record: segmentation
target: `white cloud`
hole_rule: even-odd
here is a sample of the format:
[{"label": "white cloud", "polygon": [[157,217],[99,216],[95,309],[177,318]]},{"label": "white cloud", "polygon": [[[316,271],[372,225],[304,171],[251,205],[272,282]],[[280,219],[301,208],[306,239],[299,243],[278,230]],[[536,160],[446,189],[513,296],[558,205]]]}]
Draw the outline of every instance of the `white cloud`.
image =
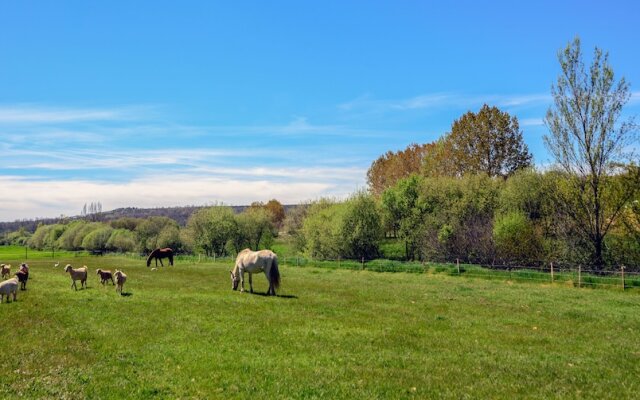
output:
[{"label": "white cloud", "polygon": [[[197,174],[179,174],[155,175],[123,182],[101,182],[84,179],[64,180],[41,180],[12,176],[0,176],[0,184],[4,195],[0,197],[0,220],[8,221],[25,218],[44,217],[53,217],[61,215],[77,215],[85,203],[92,201],[100,201],[105,209],[112,209],[122,207],[151,207],[197,205],[209,204],[216,201],[236,205],[249,204],[254,201],[267,201],[273,197],[286,204],[293,204],[323,196],[344,197],[364,185],[362,170],[337,170],[311,169],[299,172],[282,170],[269,173],[270,169],[264,168],[263,175],[247,173],[243,176],[235,171],[223,171],[221,175]],[[278,175],[285,179],[277,179]]]},{"label": "white cloud", "polygon": [[266,154],[266,151],[246,149],[241,150],[221,149],[179,149],[126,151],[122,150],[87,150],[83,149],[71,150],[63,151],[27,150],[17,150],[9,152],[5,155],[3,167],[9,169],[22,169],[26,167],[47,170],[74,170],[113,169],[122,170],[145,166],[168,166],[172,165],[193,166],[204,164],[210,164],[215,161],[233,157],[244,156],[255,157]]},{"label": "white cloud", "polygon": [[543,126],[544,124],[544,120],[540,118],[525,118],[520,120],[519,119],[519,124],[521,127],[534,126]]},{"label": "white cloud", "polygon": [[137,119],[145,112],[146,107],[137,107],[104,109],[96,108],[72,108],[50,107],[31,105],[0,105],[0,123],[21,123],[19,124],[28,123],[36,124],[51,123],[65,123],[95,121],[107,121]]},{"label": "white cloud", "polygon": [[451,108],[466,109],[478,107],[485,103],[507,108],[512,107],[538,106],[550,103],[552,99],[551,95],[547,94],[526,94],[522,95],[518,94],[510,95],[489,94],[483,95],[454,93],[448,92],[439,92],[437,93],[429,93],[416,96],[405,99],[394,100],[390,99],[375,99],[370,95],[360,96],[352,100],[338,105],[338,108],[347,112],[366,109],[372,112],[380,112],[418,110],[432,108]]}]

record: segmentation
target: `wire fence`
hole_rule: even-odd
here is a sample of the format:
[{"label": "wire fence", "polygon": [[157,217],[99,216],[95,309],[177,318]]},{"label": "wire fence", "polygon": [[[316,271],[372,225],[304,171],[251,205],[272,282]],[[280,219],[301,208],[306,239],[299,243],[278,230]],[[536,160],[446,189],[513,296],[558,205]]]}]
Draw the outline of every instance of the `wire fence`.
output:
[{"label": "wire fence", "polygon": [[380,259],[370,260],[342,260],[338,259],[330,260],[316,260],[299,257],[283,257],[282,261],[284,265],[295,267],[310,267],[375,271],[376,272],[398,272],[444,274],[454,276],[496,280],[524,282],[528,281],[544,284],[559,284],[582,288],[617,288],[623,290],[635,289],[640,290],[640,272],[634,271],[627,271],[626,267],[620,266],[618,270],[596,270],[584,268],[580,265],[570,266],[566,264],[558,267],[551,263],[539,267],[523,266],[470,264],[457,262],[442,263],[401,261]]},{"label": "wire fence", "polygon": [[[557,284],[581,288],[616,288],[622,290],[640,290],[640,273],[637,268],[627,268],[621,265],[616,270],[594,270],[578,265],[565,263],[557,264],[540,262],[538,266],[490,265],[462,263],[458,260],[454,262],[424,262],[381,259],[366,260],[340,259],[318,260],[295,255],[281,255],[279,259],[282,266],[302,268],[311,267],[334,269],[363,270],[378,272],[397,272],[442,274],[461,277],[521,282],[534,282],[542,284]],[[51,259],[55,260],[98,255],[87,251],[35,251],[20,247],[13,247],[2,251],[2,259]],[[200,263],[234,263],[236,254],[222,256],[198,254],[179,254],[173,257],[176,262]],[[108,257],[123,257],[139,260],[146,260],[146,255],[138,253],[106,253],[101,255]]]}]

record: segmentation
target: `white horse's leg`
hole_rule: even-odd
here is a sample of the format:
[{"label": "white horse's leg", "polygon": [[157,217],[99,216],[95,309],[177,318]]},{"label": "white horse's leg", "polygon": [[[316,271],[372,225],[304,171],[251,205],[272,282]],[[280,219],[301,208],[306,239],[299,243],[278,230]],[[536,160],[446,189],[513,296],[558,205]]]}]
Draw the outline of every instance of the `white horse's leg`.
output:
[{"label": "white horse's leg", "polygon": [[252,274],[253,273],[249,272],[249,281],[250,289],[250,293],[253,293],[252,280]]},{"label": "white horse's leg", "polygon": [[240,276],[240,280],[241,288],[240,292],[244,292],[244,271],[242,268],[240,271],[239,269]]}]

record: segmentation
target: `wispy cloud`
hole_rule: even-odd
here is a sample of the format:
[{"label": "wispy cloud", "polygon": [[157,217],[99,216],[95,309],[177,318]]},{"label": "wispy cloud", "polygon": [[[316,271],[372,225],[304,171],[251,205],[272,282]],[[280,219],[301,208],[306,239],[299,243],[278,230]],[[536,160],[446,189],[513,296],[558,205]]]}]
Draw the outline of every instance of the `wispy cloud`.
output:
[{"label": "wispy cloud", "polygon": [[480,106],[485,103],[502,107],[517,107],[536,106],[550,103],[552,99],[549,94],[518,94],[510,95],[488,94],[484,95],[452,93],[448,92],[440,92],[436,93],[428,93],[404,99],[376,99],[369,95],[360,96],[352,100],[338,105],[339,109],[346,112],[367,109],[380,112],[416,110],[435,108],[447,108],[466,109]]},{"label": "wispy cloud", "polygon": [[526,118],[519,120],[519,124],[521,127],[542,126],[544,125],[544,120],[541,118]]},{"label": "wispy cloud", "polygon": [[84,122],[89,121],[107,121],[136,119],[141,117],[141,113],[146,113],[150,109],[146,107],[110,108],[72,108],[50,107],[34,105],[0,105],[0,124],[12,123],[33,123],[37,124],[48,123],[54,124],[59,123]]},{"label": "wispy cloud", "polygon": [[152,150],[108,150],[70,149],[65,151],[25,150],[17,150],[5,155],[3,168],[10,169],[23,169],[27,167],[34,169],[53,170],[76,170],[111,169],[134,170],[138,167],[151,166],[198,166],[203,164],[210,165],[216,161],[241,156],[255,157],[266,154],[266,151],[246,149],[174,149]]}]

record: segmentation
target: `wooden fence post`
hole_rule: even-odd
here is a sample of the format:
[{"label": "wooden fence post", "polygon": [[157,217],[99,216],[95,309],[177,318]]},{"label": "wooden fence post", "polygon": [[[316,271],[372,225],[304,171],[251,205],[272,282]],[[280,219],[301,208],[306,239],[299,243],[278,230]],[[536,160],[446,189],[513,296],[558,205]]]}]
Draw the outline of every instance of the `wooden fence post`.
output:
[{"label": "wooden fence post", "polygon": [[297,255],[296,257],[296,267],[300,266],[299,265],[299,260]]},{"label": "wooden fence post", "polygon": [[456,259],[457,271],[458,275],[460,275],[460,269],[459,258]]},{"label": "wooden fence post", "polygon": [[623,264],[621,267],[621,271],[622,287],[623,292],[625,289],[625,283],[624,270],[625,268]]},{"label": "wooden fence post", "polygon": [[578,270],[578,286],[580,289],[581,285],[581,265],[579,265]]},{"label": "wooden fence post", "polygon": [[365,268],[364,263],[364,257],[362,257],[362,262],[361,260],[362,264],[362,270],[366,269]]},{"label": "wooden fence post", "polygon": [[339,257],[338,260],[339,268],[341,268],[341,257]]},{"label": "wooden fence post", "polygon": [[550,262],[551,274],[551,283],[555,282],[554,281],[554,273],[553,262]]}]

